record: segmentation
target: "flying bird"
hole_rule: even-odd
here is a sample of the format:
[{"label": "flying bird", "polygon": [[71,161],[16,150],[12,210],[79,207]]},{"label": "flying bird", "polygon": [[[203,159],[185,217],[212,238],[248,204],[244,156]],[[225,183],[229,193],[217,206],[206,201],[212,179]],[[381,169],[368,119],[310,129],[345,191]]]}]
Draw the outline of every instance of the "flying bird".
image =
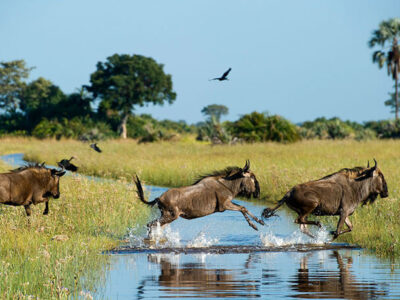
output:
[{"label": "flying bird", "polygon": [[97,143],[92,143],[90,146],[91,148],[100,153],[103,151],[97,146]]},{"label": "flying bird", "polygon": [[69,160],[67,159],[63,159],[57,163],[59,167],[67,170],[72,172],[76,172],[78,169],[78,167],[71,163],[71,160],[75,158],[75,157],[72,156]]},{"label": "flying bird", "polygon": [[225,71],[221,77],[214,78],[209,80],[209,81],[216,80],[222,81],[226,80],[230,80],[227,77],[229,73],[231,70],[231,68],[230,68],[226,71]]}]

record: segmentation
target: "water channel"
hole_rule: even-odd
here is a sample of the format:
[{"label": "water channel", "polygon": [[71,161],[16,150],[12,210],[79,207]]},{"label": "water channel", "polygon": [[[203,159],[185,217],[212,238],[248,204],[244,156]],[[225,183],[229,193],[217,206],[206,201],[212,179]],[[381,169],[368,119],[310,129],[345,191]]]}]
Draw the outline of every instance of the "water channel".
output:
[{"label": "water channel", "polygon": [[[316,238],[312,239],[302,234],[293,222],[293,216],[284,210],[279,210],[280,217],[270,218],[265,226],[258,225],[259,232],[248,226],[241,213],[228,211],[193,220],[179,219],[163,230],[156,231],[155,242],[150,245],[144,242],[145,228],[134,228],[130,230],[129,243],[116,251],[104,254],[111,256],[111,266],[106,269],[105,283],[99,284],[94,299],[138,299],[181,298],[190,299],[226,297],[240,299],[258,298],[265,299],[284,298],[288,299],[311,298],[338,299],[400,299],[400,265],[384,259],[379,259],[365,250],[344,245],[330,243],[329,227],[313,231]],[[22,154],[14,154],[0,157],[8,164],[18,166],[24,163]],[[236,200],[235,202],[245,206],[256,215],[260,215],[264,205]],[[165,188],[146,186],[147,191],[152,199],[164,192]],[[157,216],[157,208],[154,208],[153,219]]]}]

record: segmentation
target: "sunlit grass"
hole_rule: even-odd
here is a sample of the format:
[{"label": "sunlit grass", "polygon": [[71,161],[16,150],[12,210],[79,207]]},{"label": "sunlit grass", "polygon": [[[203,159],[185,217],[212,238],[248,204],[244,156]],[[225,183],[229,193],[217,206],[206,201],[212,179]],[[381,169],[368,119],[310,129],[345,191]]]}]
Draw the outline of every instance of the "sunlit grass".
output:
[{"label": "sunlit grass", "polygon": [[[266,206],[280,199],[289,188],[298,183],[319,178],[344,167],[364,165],[375,157],[388,182],[389,198],[377,200],[374,204],[358,209],[351,219],[354,225],[354,232],[340,236],[339,240],[357,244],[374,251],[380,256],[400,257],[399,190],[397,184],[400,179],[399,158],[400,141],[374,141],[366,142],[344,141],[308,141],[288,145],[272,143],[229,146],[212,146],[192,142],[143,144],[139,145],[134,141],[110,141],[99,143],[104,153],[97,153],[90,148],[88,143],[66,140],[60,141],[10,138],[0,140],[0,154],[24,152],[27,159],[55,165],[56,161],[75,156],[74,162],[80,169],[81,173],[117,179],[114,183],[101,183],[88,181],[78,177],[66,177],[61,180],[61,198],[50,202],[50,216],[42,216],[43,204],[33,207],[33,216],[28,220],[22,207],[11,207],[0,205],[0,275],[0,298],[25,298],[30,294],[44,299],[62,297],[91,289],[101,280],[108,265],[109,257],[100,253],[117,245],[129,228],[146,221],[149,211],[138,202],[132,186],[125,184],[131,182],[135,173],[146,183],[164,186],[180,186],[190,184],[201,174],[232,165],[244,166],[246,159],[250,159],[252,169],[260,181],[262,196],[267,198]],[[324,222],[334,230],[336,224],[336,218],[325,217]],[[55,235],[67,235],[68,241],[51,240]],[[10,168],[0,162],[0,172]]]},{"label": "sunlit grass", "polygon": [[[33,212],[31,217],[27,218],[23,207],[0,206],[0,299],[36,299],[61,299],[80,296],[83,300],[82,292],[92,292],[94,288],[104,277],[110,257],[101,252],[118,246],[128,230],[138,224],[144,224],[148,217],[149,210],[138,202],[133,187],[125,184],[89,181],[79,176],[66,176],[61,179],[61,198],[50,201],[50,213],[47,217],[42,215],[44,204],[31,207]],[[20,150],[19,145],[13,148],[9,143],[6,147],[2,142],[0,146],[1,154],[10,151]],[[0,162],[0,172],[10,168]],[[30,144],[23,144],[24,148]]]},{"label": "sunlit grass", "polygon": [[[108,141],[99,144],[104,153],[99,154],[90,149],[89,145],[75,141],[45,141],[31,143],[25,151],[27,159],[54,163],[62,158],[73,155],[79,158],[75,161],[82,173],[131,181],[136,172],[146,183],[164,186],[179,186],[191,184],[198,175],[231,165],[243,166],[246,159],[251,159],[251,168],[257,176],[260,182],[262,194],[270,202],[278,201],[289,188],[296,184],[320,178],[343,167],[366,166],[368,160],[372,163],[373,158],[377,159],[380,168],[385,175],[389,188],[389,198],[377,200],[372,206],[359,208],[351,218],[354,224],[354,231],[339,238],[339,241],[351,242],[376,251],[377,255],[391,255],[400,256],[400,247],[397,242],[397,238],[400,234],[400,225],[396,218],[400,211],[398,200],[399,192],[397,185],[400,179],[400,158],[398,154],[400,142],[392,140],[378,140],[365,142],[349,141],[306,141],[287,145],[274,143],[228,146],[211,146],[206,144],[184,143],[173,143],[137,144],[135,141]],[[336,218],[324,218],[334,228],[336,224]]]}]

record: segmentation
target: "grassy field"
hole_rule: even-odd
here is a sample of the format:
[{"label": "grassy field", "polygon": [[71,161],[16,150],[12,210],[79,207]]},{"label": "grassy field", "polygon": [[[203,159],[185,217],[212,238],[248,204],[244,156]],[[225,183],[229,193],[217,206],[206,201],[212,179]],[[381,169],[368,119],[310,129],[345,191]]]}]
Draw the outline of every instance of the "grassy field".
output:
[{"label": "grassy field", "polygon": [[[50,201],[50,212],[48,216],[41,215],[45,205],[32,206],[33,215],[29,219],[25,216],[24,207],[0,206],[0,299],[65,299],[71,297],[85,298],[103,278],[109,262],[110,256],[101,254],[105,250],[118,246],[128,230],[138,224],[143,224],[147,221],[149,210],[138,202],[133,188],[124,184],[88,181],[80,176],[66,176],[61,179],[60,189],[61,195],[60,199]],[[25,151],[33,144],[28,140],[1,140],[0,149],[0,154]],[[0,162],[0,171],[7,171],[9,167]]]},{"label": "grassy field", "polygon": [[[95,183],[75,176],[63,177],[61,183],[61,198],[50,202],[50,216],[42,216],[43,204],[33,208],[34,213],[28,222],[23,207],[0,206],[0,275],[0,298],[25,298],[30,294],[44,299],[61,297],[91,289],[102,277],[107,266],[109,257],[100,253],[117,245],[130,228],[146,220],[149,212],[137,200],[133,188],[122,183],[131,182],[135,173],[148,184],[167,186],[178,186],[191,184],[198,175],[231,165],[243,166],[247,158],[251,160],[251,167],[260,181],[262,196],[266,198],[266,206],[280,199],[289,188],[298,183],[319,178],[341,168],[365,165],[375,157],[388,182],[389,198],[379,199],[372,205],[358,209],[351,219],[354,225],[354,232],[340,236],[339,241],[355,243],[372,250],[379,256],[400,257],[400,222],[399,191],[397,184],[400,179],[399,141],[372,141],[366,142],[344,141],[309,141],[286,145],[272,143],[229,146],[211,146],[192,142],[143,144],[139,145],[134,141],[110,141],[99,143],[104,153],[94,152],[87,143],[66,140],[62,141],[9,138],[0,140],[0,154],[23,152],[29,160],[54,164],[63,158],[76,157],[73,162],[80,167],[80,173],[117,179],[116,183]],[[335,227],[336,219],[331,217],[323,221]],[[65,241],[51,239],[57,235],[64,235],[69,238]],[[6,165],[0,164],[0,171],[8,170]]]},{"label": "grassy field", "polygon": [[[365,166],[369,160],[377,159],[378,165],[385,175],[389,188],[389,198],[379,199],[372,206],[359,208],[351,218],[354,224],[353,233],[342,235],[339,240],[358,244],[374,251],[380,256],[400,257],[400,246],[398,242],[400,235],[399,201],[400,193],[397,185],[400,180],[400,157],[399,153],[400,141],[389,140],[385,141],[380,140],[364,142],[350,141],[306,141],[287,145],[274,143],[228,146],[213,146],[193,142],[175,143],[138,144],[134,141],[110,141],[99,143],[104,153],[95,153],[87,144],[75,141],[34,141],[23,151],[28,159],[35,161],[45,161],[53,164],[62,158],[77,157],[75,161],[82,173],[130,181],[136,172],[146,183],[164,186],[180,186],[190,184],[200,174],[231,165],[243,166],[246,159],[251,159],[251,167],[260,181],[262,197],[266,197],[268,205],[280,199],[287,190],[295,184],[319,178],[344,167]],[[334,217],[324,219],[334,227],[337,221]]]}]

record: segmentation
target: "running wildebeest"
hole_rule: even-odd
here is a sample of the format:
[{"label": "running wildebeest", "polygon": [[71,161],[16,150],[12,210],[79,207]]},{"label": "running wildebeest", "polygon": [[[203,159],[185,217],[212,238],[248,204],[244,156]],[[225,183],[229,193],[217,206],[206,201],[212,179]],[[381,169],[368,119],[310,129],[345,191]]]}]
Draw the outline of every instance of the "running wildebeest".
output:
[{"label": "running wildebeest", "polygon": [[[287,192],[274,208],[265,208],[262,214],[262,218],[268,218],[274,215],[274,212],[282,205],[286,203],[288,207],[298,213],[298,217],[294,222],[300,224],[301,231],[311,236],[306,226],[307,224],[321,226],[319,222],[306,220],[311,213],[318,216],[335,215],[340,216],[336,231],[332,232],[334,240],[341,234],[351,231],[353,227],[349,219],[359,204],[373,203],[379,194],[383,198],[388,197],[388,191],[386,182],[383,174],[377,166],[375,158],[375,166],[370,168],[357,167],[350,169],[346,168],[317,180],[297,185]],[[347,225],[348,229],[341,231],[344,223]]]},{"label": "running wildebeest", "polygon": [[97,143],[93,143],[89,146],[97,152],[101,153],[103,151],[98,147]]},{"label": "running wildebeest", "polygon": [[152,227],[159,222],[161,226],[168,224],[180,217],[187,219],[192,219],[209,215],[218,212],[222,212],[226,210],[240,211],[243,215],[248,223],[253,229],[258,230],[256,226],[250,221],[248,215],[254,220],[260,224],[264,225],[264,222],[253,215],[244,207],[231,202],[236,196],[253,197],[258,198],[260,194],[260,190],[258,182],[254,173],[250,171],[250,162],[246,161],[244,168],[234,167],[228,167],[223,170],[217,171],[207,175],[201,176],[193,185],[177,188],[170,189],[154,200],[150,202],[146,201],[141,183],[137,175],[135,182],[137,189],[137,193],[141,201],[146,204],[152,206],[157,204],[161,212],[161,217],[151,222],[147,225],[150,233]]},{"label": "running wildebeest", "polygon": [[226,80],[230,80],[227,77],[229,73],[231,70],[231,68],[230,68],[226,71],[225,71],[221,77],[214,78],[209,80],[209,81],[216,80],[222,81]]},{"label": "running wildebeest", "polygon": [[4,173],[0,174],[0,203],[8,205],[19,206],[24,205],[27,216],[31,215],[30,205],[45,202],[45,209],[43,214],[47,215],[49,211],[48,201],[50,196],[56,199],[60,197],[59,182],[60,177],[64,175],[66,171],[61,171],[44,167],[44,164],[29,164],[29,165],[13,170],[8,173]]},{"label": "running wildebeest", "polygon": [[78,167],[71,163],[71,160],[75,158],[73,155],[69,160],[67,159],[63,159],[59,162],[57,162],[58,166],[63,169],[65,169],[72,172],[76,172],[78,169]]}]

